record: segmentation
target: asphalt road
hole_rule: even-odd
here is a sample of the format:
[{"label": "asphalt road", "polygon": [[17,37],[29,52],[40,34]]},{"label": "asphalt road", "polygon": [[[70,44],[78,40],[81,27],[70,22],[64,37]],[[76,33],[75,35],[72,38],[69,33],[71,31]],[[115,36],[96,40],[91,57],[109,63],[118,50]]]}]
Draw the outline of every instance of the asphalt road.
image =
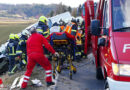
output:
[{"label": "asphalt road", "polygon": [[92,61],[92,59],[93,59],[91,55],[90,56],[88,59],[85,59],[78,63],[75,63],[75,64],[77,67],[77,73],[75,74],[73,74],[73,80],[70,80],[69,77],[69,71],[67,70],[63,70],[59,76],[57,83],[57,85],[55,89],[58,90],[103,90],[104,83],[103,80],[97,80],[95,76],[96,75],[95,66]]}]

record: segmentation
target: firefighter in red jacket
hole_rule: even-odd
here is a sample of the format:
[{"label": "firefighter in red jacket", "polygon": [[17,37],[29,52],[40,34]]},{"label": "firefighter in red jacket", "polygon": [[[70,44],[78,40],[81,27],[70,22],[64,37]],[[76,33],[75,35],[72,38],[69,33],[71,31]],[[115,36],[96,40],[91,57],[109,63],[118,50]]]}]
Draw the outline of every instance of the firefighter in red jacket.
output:
[{"label": "firefighter in red jacket", "polygon": [[25,88],[27,87],[27,83],[31,75],[32,71],[36,64],[37,63],[39,64],[45,69],[46,77],[47,86],[50,86],[55,84],[56,83],[52,82],[52,69],[51,65],[49,61],[45,56],[43,52],[44,52],[43,50],[43,46],[44,44],[45,48],[47,48],[50,52],[56,56],[58,56],[60,55],[56,52],[55,51],[48,42],[42,35],[37,33],[35,28],[33,28],[30,30],[32,35],[28,38],[27,43],[27,54],[28,56],[27,69],[24,76],[24,80],[23,80],[21,88]]}]

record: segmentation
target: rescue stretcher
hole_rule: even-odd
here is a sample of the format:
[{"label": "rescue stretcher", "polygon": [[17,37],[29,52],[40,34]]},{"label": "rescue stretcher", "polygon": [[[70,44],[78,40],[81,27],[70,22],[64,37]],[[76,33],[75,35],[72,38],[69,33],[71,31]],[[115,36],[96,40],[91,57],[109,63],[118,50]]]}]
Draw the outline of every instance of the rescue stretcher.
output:
[{"label": "rescue stretcher", "polygon": [[[63,39],[59,39],[51,38],[51,44],[55,50],[59,53],[59,57],[52,56],[52,61],[53,65],[52,63],[53,67],[53,77],[54,79],[56,74],[55,70],[57,70],[58,73],[62,73],[60,72],[64,69],[68,69],[69,71],[69,76],[71,80],[72,78],[73,72],[75,75],[76,71],[77,71],[72,62],[73,58],[74,58],[73,55],[72,45],[69,40],[65,38],[66,39],[61,38]],[[63,65],[66,64],[66,66]]]}]

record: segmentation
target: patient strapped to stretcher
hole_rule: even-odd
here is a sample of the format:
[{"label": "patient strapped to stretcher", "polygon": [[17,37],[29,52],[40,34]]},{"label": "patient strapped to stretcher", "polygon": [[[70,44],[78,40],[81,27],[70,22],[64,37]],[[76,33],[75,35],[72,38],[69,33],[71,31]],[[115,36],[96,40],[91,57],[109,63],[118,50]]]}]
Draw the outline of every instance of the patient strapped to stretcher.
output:
[{"label": "patient strapped to stretcher", "polygon": [[50,36],[51,40],[51,41],[53,44],[54,45],[67,45],[68,43],[68,41],[65,33],[57,32],[59,33],[54,33]]},{"label": "patient strapped to stretcher", "polygon": [[74,40],[74,38],[69,37],[69,35],[67,33],[63,32],[55,32],[51,34],[47,37],[48,42],[49,41],[54,40]]}]

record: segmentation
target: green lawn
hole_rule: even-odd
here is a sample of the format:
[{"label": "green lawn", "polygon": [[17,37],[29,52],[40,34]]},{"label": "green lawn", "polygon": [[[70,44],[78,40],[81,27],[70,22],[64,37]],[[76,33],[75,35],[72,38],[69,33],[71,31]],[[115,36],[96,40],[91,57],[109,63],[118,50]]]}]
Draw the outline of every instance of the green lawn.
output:
[{"label": "green lawn", "polygon": [[24,29],[30,25],[31,24],[13,24],[3,25],[4,24],[0,25],[0,45],[4,43],[8,40],[9,36],[10,33],[14,33],[15,34],[20,32]]}]

